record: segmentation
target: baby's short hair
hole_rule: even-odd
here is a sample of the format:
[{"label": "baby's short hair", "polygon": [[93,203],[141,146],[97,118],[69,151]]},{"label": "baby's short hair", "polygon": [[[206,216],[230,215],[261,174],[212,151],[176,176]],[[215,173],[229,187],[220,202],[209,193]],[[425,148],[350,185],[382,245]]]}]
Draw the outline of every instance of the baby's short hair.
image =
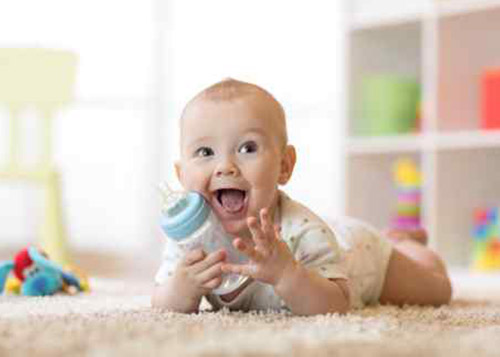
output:
[{"label": "baby's short hair", "polygon": [[194,99],[199,98],[208,99],[216,101],[228,101],[241,97],[258,93],[264,94],[277,102],[275,98],[268,92],[262,88],[254,84],[233,79],[234,78],[227,78],[208,87],[198,94]]},{"label": "baby's short hair", "polygon": [[262,95],[272,102],[274,103],[283,126],[284,144],[286,145],[288,140],[287,135],[285,115],[284,109],[274,96],[264,89],[254,84],[229,78],[226,78],[204,89],[188,102],[182,113],[181,118],[183,117],[187,109],[193,104],[199,100],[208,100],[216,102],[223,101],[230,101],[252,95],[258,94]]}]

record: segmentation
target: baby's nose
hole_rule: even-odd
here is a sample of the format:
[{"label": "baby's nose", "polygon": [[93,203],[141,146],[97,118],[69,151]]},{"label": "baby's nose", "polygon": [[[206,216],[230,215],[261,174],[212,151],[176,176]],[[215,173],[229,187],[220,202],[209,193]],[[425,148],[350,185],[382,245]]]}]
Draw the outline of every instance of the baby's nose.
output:
[{"label": "baby's nose", "polygon": [[236,176],[240,174],[239,168],[230,160],[224,160],[217,166],[216,171],[216,175],[217,177],[224,176]]}]

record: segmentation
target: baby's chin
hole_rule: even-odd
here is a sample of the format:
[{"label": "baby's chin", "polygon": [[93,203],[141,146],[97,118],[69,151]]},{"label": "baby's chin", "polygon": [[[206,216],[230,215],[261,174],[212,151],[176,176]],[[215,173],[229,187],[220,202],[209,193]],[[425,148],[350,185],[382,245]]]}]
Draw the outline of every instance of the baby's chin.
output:
[{"label": "baby's chin", "polygon": [[251,236],[246,221],[246,219],[240,219],[242,220],[233,221],[235,220],[227,221],[222,221],[221,223],[226,233],[234,238],[236,237],[240,237],[242,238],[246,237]]}]

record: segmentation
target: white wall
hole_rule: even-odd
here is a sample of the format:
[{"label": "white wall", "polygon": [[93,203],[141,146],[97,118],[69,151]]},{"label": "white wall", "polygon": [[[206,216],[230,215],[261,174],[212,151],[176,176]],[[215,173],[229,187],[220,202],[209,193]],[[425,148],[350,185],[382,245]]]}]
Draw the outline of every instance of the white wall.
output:
[{"label": "white wall", "polygon": [[[337,201],[340,185],[340,144],[342,107],[340,98],[344,59],[341,29],[340,3],[323,0],[301,1],[157,0],[101,1],[95,0],[77,1],[49,0],[43,2],[20,0],[3,4],[0,14],[0,47],[26,47],[35,46],[71,49],[80,54],[79,73],[75,105],[58,115],[56,129],[56,160],[63,172],[63,199],[67,229],[74,249],[148,249],[160,243],[157,215],[158,199],[154,186],[161,177],[173,180],[172,162],[178,154],[177,117],[186,101],[205,86],[228,76],[256,83],[268,89],[283,103],[289,119],[290,140],[297,146],[299,159],[294,177],[286,188],[292,195],[308,204],[322,215],[331,215],[341,209]],[[31,241],[36,236],[41,208],[40,194],[34,186],[0,183],[0,245]],[[31,128],[37,122],[29,112],[25,119],[27,144],[24,160],[32,163],[36,139]],[[0,161],[6,157],[6,115],[0,111]]]},{"label": "white wall", "polygon": [[[79,55],[76,99],[73,105],[59,114],[55,123],[55,159],[63,174],[63,201],[68,235],[74,248],[91,249],[136,249],[149,237],[153,220],[149,207],[156,197],[150,189],[155,181],[151,177],[153,163],[150,154],[153,150],[150,125],[154,122],[153,98],[155,87],[153,61],[156,25],[154,20],[153,1],[129,0],[124,2],[92,0],[78,1],[50,0],[43,1],[19,0],[2,3],[0,14],[0,47],[37,47],[60,48],[73,51]],[[23,244],[34,240],[39,228],[42,208],[41,193],[34,184],[7,184],[0,181],[0,244]],[[28,165],[35,161],[37,140],[33,128],[38,123],[34,114],[28,112],[23,120],[25,142],[23,160]],[[6,161],[7,118],[4,112],[0,112],[0,165]]]}]

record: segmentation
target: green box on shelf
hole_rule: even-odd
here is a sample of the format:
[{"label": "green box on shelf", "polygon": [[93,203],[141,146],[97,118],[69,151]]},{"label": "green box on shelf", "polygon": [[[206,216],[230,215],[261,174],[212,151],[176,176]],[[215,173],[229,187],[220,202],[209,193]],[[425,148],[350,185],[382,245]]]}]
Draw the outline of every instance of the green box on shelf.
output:
[{"label": "green box on shelf", "polygon": [[417,109],[420,98],[420,85],[415,79],[399,75],[389,74],[378,74],[376,75],[368,75],[362,79],[361,94],[361,108],[359,121],[356,126],[357,134],[364,135],[384,135],[406,133],[414,131],[416,127]]}]

